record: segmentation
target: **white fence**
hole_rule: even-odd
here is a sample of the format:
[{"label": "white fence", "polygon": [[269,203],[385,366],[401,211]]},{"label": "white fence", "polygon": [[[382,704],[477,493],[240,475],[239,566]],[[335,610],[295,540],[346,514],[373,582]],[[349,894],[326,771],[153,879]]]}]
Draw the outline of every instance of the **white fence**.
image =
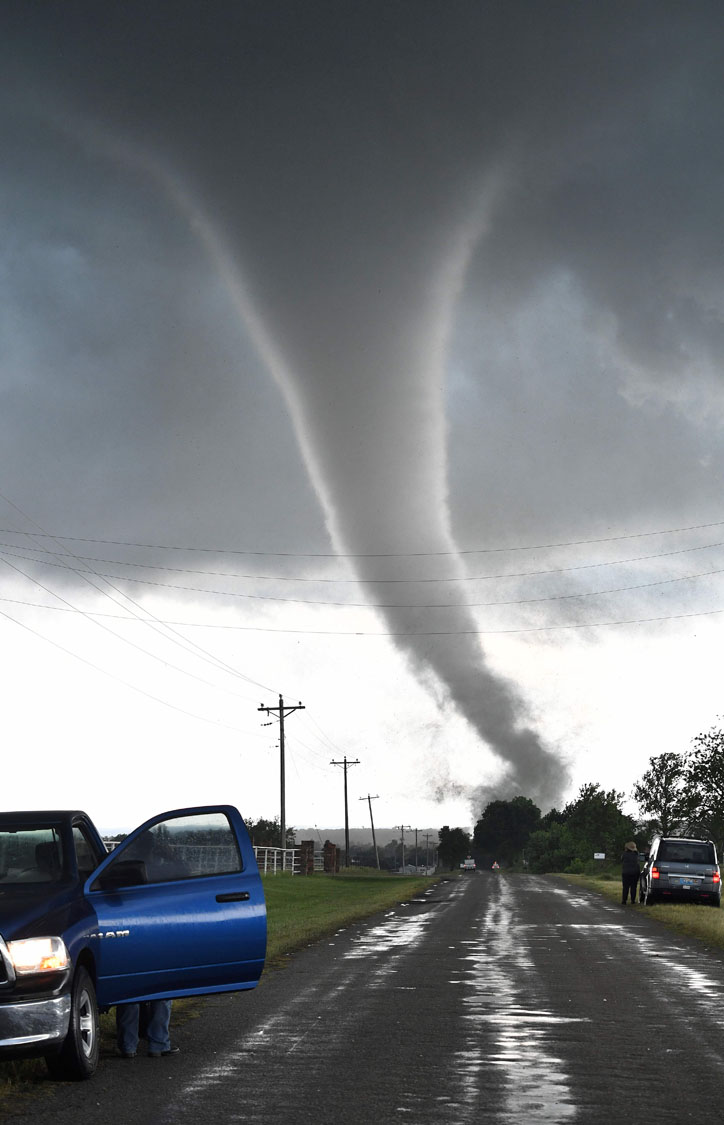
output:
[{"label": "white fence", "polygon": [[300,873],[300,852],[298,848],[291,848],[285,849],[255,846],[254,850],[260,872],[264,874],[275,874],[283,872]]}]

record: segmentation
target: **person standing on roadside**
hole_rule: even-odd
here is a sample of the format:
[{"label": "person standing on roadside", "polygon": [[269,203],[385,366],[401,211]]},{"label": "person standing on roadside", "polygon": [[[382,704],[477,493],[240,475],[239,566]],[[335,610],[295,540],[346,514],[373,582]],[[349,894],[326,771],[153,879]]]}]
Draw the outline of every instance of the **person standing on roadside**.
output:
[{"label": "person standing on roadside", "polygon": [[631,905],[635,904],[637,888],[640,876],[640,870],[637,845],[634,841],[626,842],[621,861],[622,877],[622,905],[626,905],[629,892],[631,897]]},{"label": "person standing on roadside", "polygon": [[[180,1048],[170,1043],[169,1026],[172,1004],[171,1000],[155,1000],[148,1003],[148,1018],[145,1022],[144,1035],[148,1042],[147,1057],[156,1058],[177,1054]],[[125,1059],[130,1059],[136,1056],[139,1041],[141,1006],[137,1003],[116,1005],[117,1046],[120,1056]]]}]

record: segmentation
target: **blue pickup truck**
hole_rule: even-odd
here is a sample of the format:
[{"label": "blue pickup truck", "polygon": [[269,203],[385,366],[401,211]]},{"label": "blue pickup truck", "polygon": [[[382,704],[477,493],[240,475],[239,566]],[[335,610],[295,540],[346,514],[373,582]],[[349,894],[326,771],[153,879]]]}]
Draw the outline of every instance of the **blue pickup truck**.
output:
[{"label": "blue pickup truck", "polygon": [[0,1059],[43,1055],[53,1077],[88,1079],[96,1069],[99,1053],[98,1012],[117,1004],[255,988],[262,973],[266,950],[266,909],[261,881],[249,835],[236,807],[220,805],[173,810],[150,819],[127,837],[109,854],[91,819],[81,811],[0,812]]}]

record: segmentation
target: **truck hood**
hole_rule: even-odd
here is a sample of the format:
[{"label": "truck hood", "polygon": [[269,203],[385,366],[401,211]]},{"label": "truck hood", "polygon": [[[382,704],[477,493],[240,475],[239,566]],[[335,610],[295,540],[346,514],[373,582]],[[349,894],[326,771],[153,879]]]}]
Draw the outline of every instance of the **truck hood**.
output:
[{"label": "truck hood", "polygon": [[50,891],[47,883],[43,884],[18,886],[0,886],[0,935],[7,941],[32,936],[44,936],[53,933],[62,933],[71,903],[77,901],[80,891],[79,885],[75,882],[59,884]]}]

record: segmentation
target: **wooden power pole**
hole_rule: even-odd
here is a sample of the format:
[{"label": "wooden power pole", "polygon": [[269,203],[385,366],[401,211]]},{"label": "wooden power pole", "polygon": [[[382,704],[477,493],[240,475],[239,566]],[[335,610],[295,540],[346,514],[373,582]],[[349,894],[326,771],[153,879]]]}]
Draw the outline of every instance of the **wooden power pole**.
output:
[{"label": "wooden power pole", "polygon": [[268,706],[260,705],[258,710],[270,714],[274,713],[278,715],[280,726],[280,821],[281,843],[282,849],[286,849],[286,822],[285,799],[285,747],[284,720],[287,715],[299,709],[305,709],[301,701],[296,705],[285,705],[280,693],[278,706]]},{"label": "wooden power pole", "polygon": [[359,760],[348,760],[345,755],[343,761],[331,761],[330,764],[336,766],[343,766],[344,772],[344,797],[345,819],[345,867],[349,866],[349,829],[348,806],[347,773],[349,767],[360,763]]}]

